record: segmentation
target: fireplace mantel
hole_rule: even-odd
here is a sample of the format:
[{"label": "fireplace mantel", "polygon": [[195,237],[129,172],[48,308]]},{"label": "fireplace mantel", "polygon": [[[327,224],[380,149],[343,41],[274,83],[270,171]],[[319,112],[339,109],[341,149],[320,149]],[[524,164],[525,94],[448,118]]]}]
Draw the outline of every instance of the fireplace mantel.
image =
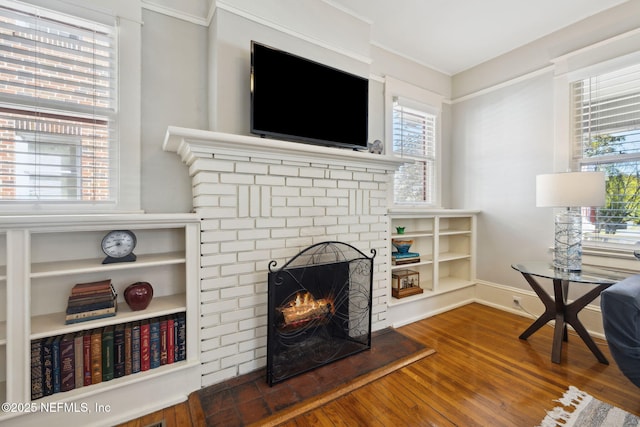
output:
[{"label": "fireplace mantel", "polygon": [[189,166],[198,158],[210,158],[218,156],[239,157],[270,160],[282,160],[296,162],[309,162],[311,158],[314,163],[322,163],[359,168],[371,168],[389,171],[393,171],[406,161],[393,156],[374,154],[368,152],[269,139],[251,136],[231,134],[195,129],[170,126],[167,130],[163,146],[164,151],[175,152],[180,155],[184,163]]}]

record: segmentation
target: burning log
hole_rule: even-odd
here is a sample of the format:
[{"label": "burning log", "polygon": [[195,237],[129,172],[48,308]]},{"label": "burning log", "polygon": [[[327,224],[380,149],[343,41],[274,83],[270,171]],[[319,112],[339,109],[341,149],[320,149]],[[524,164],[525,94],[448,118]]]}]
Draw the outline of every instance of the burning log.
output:
[{"label": "burning log", "polygon": [[333,310],[333,305],[331,301],[325,298],[316,300],[311,294],[307,292],[297,293],[295,298],[285,306],[278,309],[282,317],[282,326],[285,328],[296,328],[305,325],[310,322],[316,320],[324,320]]}]

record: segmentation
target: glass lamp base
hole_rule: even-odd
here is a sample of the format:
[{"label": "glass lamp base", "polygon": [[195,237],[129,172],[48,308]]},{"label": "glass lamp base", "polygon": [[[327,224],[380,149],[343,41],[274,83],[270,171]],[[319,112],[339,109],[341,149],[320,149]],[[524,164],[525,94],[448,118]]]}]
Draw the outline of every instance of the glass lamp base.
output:
[{"label": "glass lamp base", "polygon": [[553,264],[556,269],[567,271],[581,271],[582,245],[581,214],[579,208],[571,208],[556,215],[555,220],[555,230],[554,249]]}]

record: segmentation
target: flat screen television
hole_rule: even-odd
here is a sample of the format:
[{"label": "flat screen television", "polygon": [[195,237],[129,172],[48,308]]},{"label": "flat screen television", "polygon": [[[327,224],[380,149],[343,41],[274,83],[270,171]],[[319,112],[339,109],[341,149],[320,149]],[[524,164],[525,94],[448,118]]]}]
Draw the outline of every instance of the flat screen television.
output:
[{"label": "flat screen television", "polygon": [[308,143],[357,149],[361,149],[367,146],[368,123],[368,79],[352,74],[252,41],[251,46],[251,110],[250,114],[251,134]]}]

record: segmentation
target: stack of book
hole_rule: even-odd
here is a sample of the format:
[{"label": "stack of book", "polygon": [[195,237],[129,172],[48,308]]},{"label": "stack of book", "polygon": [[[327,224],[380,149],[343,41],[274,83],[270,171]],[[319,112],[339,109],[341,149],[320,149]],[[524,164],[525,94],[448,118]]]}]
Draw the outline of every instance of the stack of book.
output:
[{"label": "stack of book", "polygon": [[71,294],[68,299],[68,303],[66,311],[65,323],[70,324],[102,318],[115,316],[117,309],[117,295],[113,287],[110,279],[96,282],[77,284],[72,288]]},{"label": "stack of book", "polygon": [[420,254],[416,252],[407,252],[403,253],[397,252],[392,252],[392,265],[400,265],[409,264],[413,263],[420,262]]}]

